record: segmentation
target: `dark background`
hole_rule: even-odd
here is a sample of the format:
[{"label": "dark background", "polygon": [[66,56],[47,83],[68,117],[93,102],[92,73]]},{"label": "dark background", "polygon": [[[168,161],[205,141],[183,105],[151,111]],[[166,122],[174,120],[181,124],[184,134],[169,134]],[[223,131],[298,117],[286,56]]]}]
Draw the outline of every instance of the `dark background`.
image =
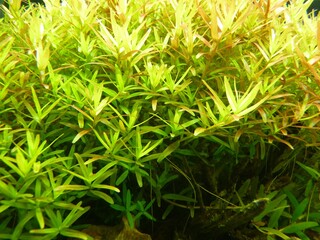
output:
[{"label": "dark background", "polygon": [[313,10],[314,10],[316,15],[318,14],[320,7],[320,0],[314,0],[310,7],[309,6],[308,13],[309,13]]}]

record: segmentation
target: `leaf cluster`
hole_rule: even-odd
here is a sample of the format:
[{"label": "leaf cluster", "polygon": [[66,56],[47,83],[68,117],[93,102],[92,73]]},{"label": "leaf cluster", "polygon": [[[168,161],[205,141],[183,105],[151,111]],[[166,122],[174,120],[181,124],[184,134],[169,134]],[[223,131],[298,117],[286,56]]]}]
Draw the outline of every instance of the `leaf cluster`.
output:
[{"label": "leaf cluster", "polygon": [[[129,225],[134,226],[142,216],[152,220],[151,210],[155,201],[163,217],[168,216],[175,205],[189,209],[192,216],[197,208],[211,204],[236,205],[270,193],[277,179],[290,175],[290,179],[296,179],[300,187],[310,182],[306,176],[300,177],[296,162],[300,161],[304,169],[313,176],[319,176],[311,170],[315,163],[319,145],[319,94],[320,80],[319,65],[320,27],[319,20],[305,13],[311,2],[300,0],[287,5],[285,0],[215,0],[177,0],[151,1],[45,0],[45,5],[21,6],[21,0],[13,0],[4,10],[4,17],[0,22],[0,239],[53,239],[58,236],[91,239],[88,235],[74,229],[74,225],[89,209],[90,199],[101,199],[128,219]],[[296,224],[305,208],[306,201],[287,191],[286,195],[294,209],[292,213],[284,215],[292,221],[281,233],[294,233],[290,227],[295,226],[300,237],[304,229],[318,226],[314,221],[306,221],[309,225]],[[268,227],[260,230],[278,236],[278,221],[284,213],[276,211],[277,215],[264,214],[270,221]],[[283,210],[287,202],[280,195],[277,207]],[[259,192],[259,185],[266,186],[264,193]],[[245,190],[249,191],[245,194],[234,194]]]}]

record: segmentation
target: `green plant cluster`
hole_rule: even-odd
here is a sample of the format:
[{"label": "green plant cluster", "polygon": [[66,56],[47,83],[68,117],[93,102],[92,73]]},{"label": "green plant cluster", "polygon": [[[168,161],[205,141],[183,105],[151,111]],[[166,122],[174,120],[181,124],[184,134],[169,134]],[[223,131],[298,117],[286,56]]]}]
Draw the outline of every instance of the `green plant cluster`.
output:
[{"label": "green plant cluster", "polygon": [[259,198],[268,198],[269,202],[264,211],[253,220],[254,227],[268,235],[268,239],[297,237],[308,239],[306,231],[319,232],[319,162],[320,22],[305,13],[311,1],[297,0],[288,5],[282,0],[163,0],[155,1],[133,0],[68,0],[45,0],[45,6],[35,5],[21,7],[21,0],[12,0],[4,10],[4,17],[0,22],[0,239],[54,239],[59,236],[87,239],[92,238],[74,228],[78,220],[90,211],[90,202],[100,199],[127,218],[132,228],[141,218],[155,220],[151,210],[160,212],[164,218],[176,207],[188,208],[193,216],[198,208],[215,205],[242,206]]}]

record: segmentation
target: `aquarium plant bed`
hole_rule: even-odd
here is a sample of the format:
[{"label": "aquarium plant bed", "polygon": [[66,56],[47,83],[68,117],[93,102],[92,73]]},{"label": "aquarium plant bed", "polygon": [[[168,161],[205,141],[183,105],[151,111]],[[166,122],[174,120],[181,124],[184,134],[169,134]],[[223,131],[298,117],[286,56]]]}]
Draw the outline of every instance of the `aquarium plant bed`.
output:
[{"label": "aquarium plant bed", "polygon": [[150,0],[44,0],[44,5],[12,0],[2,6],[3,16],[0,23],[0,239],[24,240],[67,239],[213,239],[304,239],[318,239],[320,232],[319,168],[320,150],[320,20],[309,8],[313,1],[297,0]]}]

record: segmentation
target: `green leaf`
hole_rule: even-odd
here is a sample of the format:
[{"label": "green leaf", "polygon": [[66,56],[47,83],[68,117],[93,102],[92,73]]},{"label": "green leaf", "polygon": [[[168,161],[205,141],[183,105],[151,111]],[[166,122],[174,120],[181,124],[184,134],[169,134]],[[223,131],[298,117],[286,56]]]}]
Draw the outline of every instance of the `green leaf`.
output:
[{"label": "green leaf", "polygon": [[83,175],[82,179],[86,182],[91,183],[90,178],[90,177],[92,174],[92,170],[88,167],[86,165],[80,154],[76,153],[75,152],[75,157],[77,158],[81,171],[82,177]]},{"label": "green leaf", "polygon": [[246,115],[251,112],[255,110],[261,105],[265,102],[270,98],[270,95],[266,95],[265,97],[260,100],[256,103],[249,107],[244,109],[240,112],[236,114],[237,116],[241,117]]},{"label": "green leaf", "polygon": [[300,223],[295,223],[291,224],[280,230],[281,232],[289,234],[305,230],[309,228],[315,227],[320,225],[316,222],[302,222]]},{"label": "green leaf", "polygon": [[[46,108],[45,109],[41,116],[42,119],[46,117],[49,113],[51,113],[53,108],[60,102],[62,98],[58,98],[57,100],[52,103],[50,103],[50,105],[49,104],[49,103],[45,106]],[[48,105],[49,105],[50,106],[48,107],[46,107]]]},{"label": "green leaf", "polygon": [[305,240],[314,240],[312,239],[311,239],[304,233],[300,231],[301,232],[297,232],[295,233],[300,239]]},{"label": "green leaf", "polygon": [[76,143],[80,138],[89,133],[93,130],[90,129],[87,129],[80,131],[74,138],[72,141],[72,144]]},{"label": "green leaf", "polygon": [[169,205],[165,210],[162,216],[162,220],[166,219],[167,217],[172,211],[174,207],[174,205]]},{"label": "green leaf", "polygon": [[128,190],[126,191],[126,195],[125,202],[126,206],[125,206],[127,210],[129,210],[131,206],[131,198],[132,198],[130,190]]},{"label": "green leaf", "polygon": [[211,94],[211,97],[213,100],[218,109],[220,115],[222,120],[223,119],[228,115],[230,115],[230,111],[225,105],[217,93],[209,86],[207,82],[203,80],[204,85],[206,86]]},{"label": "green leaf", "polygon": [[311,195],[309,194],[313,194],[311,192],[314,188],[315,187],[312,179],[309,179],[309,180],[306,185],[304,195],[305,197],[309,197]]},{"label": "green leaf", "polygon": [[12,239],[12,235],[10,234],[4,234],[0,233],[0,239]]},{"label": "green leaf", "polygon": [[116,204],[112,204],[111,207],[112,208],[118,211],[125,212],[126,208],[123,206]]},{"label": "green leaf", "polygon": [[[25,176],[23,172],[14,164],[12,164],[17,162],[16,159],[9,157],[4,157],[3,156],[2,161],[16,173],[21,177],[24,178]],[[17,159],[17,156],[16,157]]]},{"label": "green leaf", "polygon": [[4,37],[0,44],[1,48],[0,61],[0,66],[1,64],[1,67],[4,62],[8,57],[9,52],[11,51],[12,45],[15,39],[13,36],[8,35],[8,37],[7,35],[5,39]]},{"label": "green leaf", "polygon": [[301,163],[302,162],[297,161],[296,163],[302,168],[316,180],[318,180],[320,177],[320,172],[319,172],[314,168],[312,168]]},{"label": "green leaf", "polygon": [[116,181],[116,185],[118,186],[125,180],[126,180],[127,177],[129,173],[129,171],[127,170],[125,171],[120,175]]},{"label": "green leaf", "polygon": [[284,189],[284,192],[287,196],[290,201],[290,202],[294,209],[296,209],[298,207],[299,203],[295,196],[294,196],[292,192],[287,189]]},{"label": "green leaf", "polygon": [[[61,215],[59,211],[59,210],[55,213],[51,207],[51,206],[45,208],[45,212],[49,219],[49,221],[50,221],[53,228],[52,229],[54,228],[58,228],[58,232],[59,232],[59,228],[62,224],[62,220]],[[43,230],[45,230],[44,228]]]},{"label": "green leaf", "polygon": [[91,208],[89,207],[81,207],[82,202],[79,202],[76,206],[76,207],[72,209],[70,213],[65,217],[62,224],[61,223],[61,227],[68,228],[76,221],[85,213]]},{"label": "green leaf", "polygon": [[287,201],[285,200],[283,200],[276,209],[272,212],[271,213],[270,218],[268,222],[268,227],[273,228],[278,228],[279,224],[279,220],[281,217],[285,208],[287,207]]},{"label": "green leaf", "polygon": [[61,201],[56,201],[52,203],[53,206],[54,204],[54,206],[62,209],[66,209],[70,210],[75,209],[82,210],[83,208],[79,206],[72,203],[65,202]]},{"label": "green leaf", "polygon": [[198,136],[199,134],[204,133],[207,129],[201,127],[197,127],[199,128],[196,128],[194,132],[194,136]]},{"label": "green leaf", "polygon": [[[5,211],[10,207],[10,205],[1,205],[0,208],[0,214]],[[3,204],[1,201],[0,202],[2,204]],[[1,238],[0,237],[0,239],[1,239]]]},{"label": "green leaf", "polygon": [[210,125],[208,117],[208,113],[207,113],[205,108],[203,104],[200,100],[195,101],[197,102],[199,114],[200,114],[201,123],[205,125],[203,126],[207,126],[206,127],[210,126]]},{"label": "green leaf", "polygon": [[[90,182],[93,182],[93,184],[99,184],[101,183],[111,176],[115,174],[117,170],[116,168],[112,168],[113,167],[118,164],[118,161],[112,161],[100,169],[97,173],[91,175],[90,178]],[[110,169],[111,167],[112,169]]]},{"label": "green leaf", "polygon": [[275,235],[279,237],[284,240],[290,240],[291,238],[280,231],[276,229],[265,227],[260,227],[259,230],[261,230],[265,233],[269,235]]},{"label": "green leaf", "polygon": [[94,238],[82,232],[72,229],[64,229],[62,230],[61,230],[60,234],[63,236],[71,238],[74,238],[86,240],[93,240]]},{"label": "green leaf", "polygon": [[192,198],[185,196],[177,194],[163,194],[162,197],[163,199],[174,200],[181,201],[192,202],[196,202],[196,200]]},{"label": "green leaf", "polygon": [[172,143],[163,151],[161,153],[157,160],[157,162],[161,163],[163,160],[164,159],[167,157],[178,148],[179,148],[180,144],[180,141],[174,141],[176,142]]},{"label": "green leaf", "polygon": [[120,192],[120,190],[116,187],[110,185],[102,184],[92,184],[92,188],[101,189],[112,190],[110,191]]},{"label": "green leaf", "polygon": [[95,190],[90,190],[91,193],[96,196],[102,199],[108,203],[110,204],[114,204],[114,201],[111,196],[103,192]]},{"label": "green leaf", "polygon": [[147,212],[144,212],[143,215],[148,219],[154,221],[156,221],[156,218]]},{"label": "green leaf", "polygon": [[147,205],[145,208],[145,212],[146,211],[151,208],[156,199],[152,199]]},{"label": "green leaf", "polygon": [[9,183],[8,184],[4,183],[1,179],[0,182],[1,195],[5,195],[7,198],[12,199],[16,199],[18,195],[18,193],[14,187]]},{"label": "green leaf", "polygon": [[[237,113],[238,113],[245,110],[255,99],[258,93],[260,88],[261,82],[257,82],[259,83],[254,83],[250,85],[247,90],[244,94],[240,99],[238,103],[238,108]],[[250,87],[254,84],[256,85],[252,88]]]},{"label": "green leaf", "polygon": [[39,100],[35,91],[33,87],[31,87],[32,95],[33,100],[36,108],[37,114],[39,118],[40,119],[41,119],[42,111],[42,110]]},{"label": "green leaf", "polygon": [[128,221],[128,223],[131,229],[132,228],[133,229],[135,225],[135,224],[132,214],[130,212],[126,212],[126,217]]},{"label": "green leaf", "polygon": [[139,186],[140,187],[144,186],[143,185],[142,177],[140,171],[139,173],[138,169],[136,169],[135,172],[136,179]]},{"label": "green leaf", "polygon": [[293,214],[292,212],[292,217],[291,221],[294,222],[303,214],[307,207],[309,202],[309,199],[307,198],[305,198],[294,210]]},{"label": "green leaf", "polygon": [[30,166],[28,161],[25,157],[20,149],[21,148],[17,148],[16,160],[18,168],[22,171],[24,177],[26,177],[29,173],[31,171],[31,167],[33,166]]},{"label": "green leaf", "polygon": [[233,92],[229,83],[229,81],[225,76],[224,81],[225,87],[227,98],[233,112],[236,113],[240,110],[238,110],[238,105],[234,94],[233,93]]},{"label": "green leaf", "polygon": [[27,212],[25,215],[21,216],[21,219],[19,219],[18,224],[15,226],[14,231],[11,237],[11,240],[19,240],[26,224],[34,217],[34,212]]},{"label": "green leaf", "polygon": [[118,65],[115,65],[115,74],[117,86],[118,90],[120,93],[124,91],[125,84],[126,80],[125,82],[125,76],[123,76],[120,68]]},{"label": "green leaf", "polygon": [[148,142],[146,146],[144,146],[139,155],[138,159],[142,158],[143,156],[147,155],[159,145],[163,142],[163,139],[158,139],[160,140],[155,141],[150,147],[151,141]]},{"label": "green leaf", "polygon": [[45,223],[44,218],[42,213],[42,209],[40,208],[36,208],[35,210],[36,214],[36,217],[39,224],[39,226],[42,230],[45,226]]},{"label": "green leaf", "polygon": [[[127,125],[128,129],[128,131],[132,131],[131,130],[134,126],[135,125],[142,107],[140,102],[136,102],[132,107],[132,111],[129,114],[129,121]],[[137,128],[137,131],[139,131],[139,128]]]},{"label": "green leaf", "polygon": [[30,233],[39,234],[45,234],[47,235],[52,234],[49,236],[53,237],[56,237],[59,233],[60,232],[59,228],[47,228],[43,229],[34,229],[30,230]]},{"label": "green leaf", "polygon": [[[268,214],[272,212],[277,210],[279,206],[285,200],[287,196],[284,194],[282,194],[275,199],[269,202],[264,210],[259,215],[254,218],[254,221],[259,222],[257,221],[261,221],[263,217],[264,217]],[[284,206],[287,207],[289,206]]]},{"label": "green leaf", "polygon": [[85,191],[90,189],[90,186],[81,185],[77,185],[73,184],[75,185],[63,185],[59,186],[54,189],[56,191],[63,191],[67,190],[74,191]]}]

